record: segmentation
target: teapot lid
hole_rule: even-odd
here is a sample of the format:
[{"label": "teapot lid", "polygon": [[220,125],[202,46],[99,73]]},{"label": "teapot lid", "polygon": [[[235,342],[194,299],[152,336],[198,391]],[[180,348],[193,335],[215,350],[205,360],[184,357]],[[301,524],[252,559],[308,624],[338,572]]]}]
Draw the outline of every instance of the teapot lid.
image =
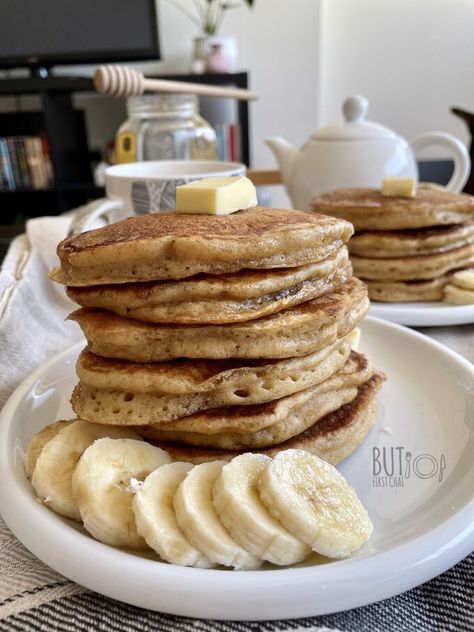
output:
[{"label": "teapot lid", "polygon": [[330,141],[359,141],[395,139],[398,136],[393,131],[388,128],[378,124],[366,121],[365,118],[368,110],[369,102],[364,96],[357,95],[347,99],[343,104],[343,109],[344,121],[324,127],[314,133],[311,139]]}]

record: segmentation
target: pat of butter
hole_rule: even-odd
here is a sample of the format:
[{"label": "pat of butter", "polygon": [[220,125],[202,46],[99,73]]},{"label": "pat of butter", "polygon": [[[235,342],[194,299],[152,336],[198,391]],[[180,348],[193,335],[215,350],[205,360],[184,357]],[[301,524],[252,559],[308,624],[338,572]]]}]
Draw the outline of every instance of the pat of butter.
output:
[{"label": "pat of butter", "polygon": [[411,198],[415,196],[416,192],[416,182],[414,178],[408,177],[387,177],[383,179],[382,190],[382,195],[387,196],[394,196]]},{"label": "pat of butter", "polygon": [[176,212],[181,213],[224,215],[256,206],[257,202],[256,189],[252,182],[246,177],[239,176],[235,177],[221,177],[204,179],[176,187]]}]

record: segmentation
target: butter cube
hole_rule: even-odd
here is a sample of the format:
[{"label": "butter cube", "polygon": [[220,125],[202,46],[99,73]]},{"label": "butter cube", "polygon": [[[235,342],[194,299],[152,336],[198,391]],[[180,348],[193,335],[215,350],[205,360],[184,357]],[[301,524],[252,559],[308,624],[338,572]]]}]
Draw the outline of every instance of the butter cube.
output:
[{"label": "butter cube", "polygon": [[383,179],[382,190],[382,195],[386,196],[390,196],[411,198],[415,197],[416,191],[416,182],[414,178],[408,177],[387,177]]},{"label": "butter cube", "polygon": [[176,187],[176,212],[181,213],[221,215],[230,214],[234,212],[256,206],[257,202],[256,189],[252,182],[247,177],[238,176],[234,177],[217,177],[200,180]]}]

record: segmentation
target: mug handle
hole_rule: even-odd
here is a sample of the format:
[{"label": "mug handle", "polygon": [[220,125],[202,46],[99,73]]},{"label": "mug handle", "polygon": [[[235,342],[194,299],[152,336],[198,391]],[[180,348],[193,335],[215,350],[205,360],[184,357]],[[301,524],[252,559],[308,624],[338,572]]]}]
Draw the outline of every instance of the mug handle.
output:
[{"label": "mug handle", "polygon": [[446,189],[450,191],[457,192],[461,191],[469,176],[471,164],[470,157],[464,143],[454,136],[444,132],[434,132],[430,133],[422,134],[413,139],[410,144],[414,151],[420,150],[432,145],[442,146],[448,149],[453,156],[454,162],[454,172],[450,180],[446,185]]},{"label": "mug handle", "polygon": [[77,212],[69,227],[68,236],[75,235],[84,232],[93,228],[93,222],[99,218],[103,218],[109,223],[111,222],[111,218],[109,214],[115,211],[123,210],[123,201],[119,199],[115,199],[101,198],[103,199],[96,200],[87,205]]}]

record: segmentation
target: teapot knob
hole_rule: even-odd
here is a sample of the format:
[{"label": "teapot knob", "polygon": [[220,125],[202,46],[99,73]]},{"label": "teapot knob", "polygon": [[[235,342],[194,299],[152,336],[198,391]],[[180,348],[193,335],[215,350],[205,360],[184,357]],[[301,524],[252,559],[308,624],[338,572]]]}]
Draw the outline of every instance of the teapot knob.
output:
[{"label": "teapot knob", "polygon": [[343,105],[343,112],[346,122],[356,122],[365,119],[368,110],[369,102],[363,95],[357,95],[346,99]]}]

